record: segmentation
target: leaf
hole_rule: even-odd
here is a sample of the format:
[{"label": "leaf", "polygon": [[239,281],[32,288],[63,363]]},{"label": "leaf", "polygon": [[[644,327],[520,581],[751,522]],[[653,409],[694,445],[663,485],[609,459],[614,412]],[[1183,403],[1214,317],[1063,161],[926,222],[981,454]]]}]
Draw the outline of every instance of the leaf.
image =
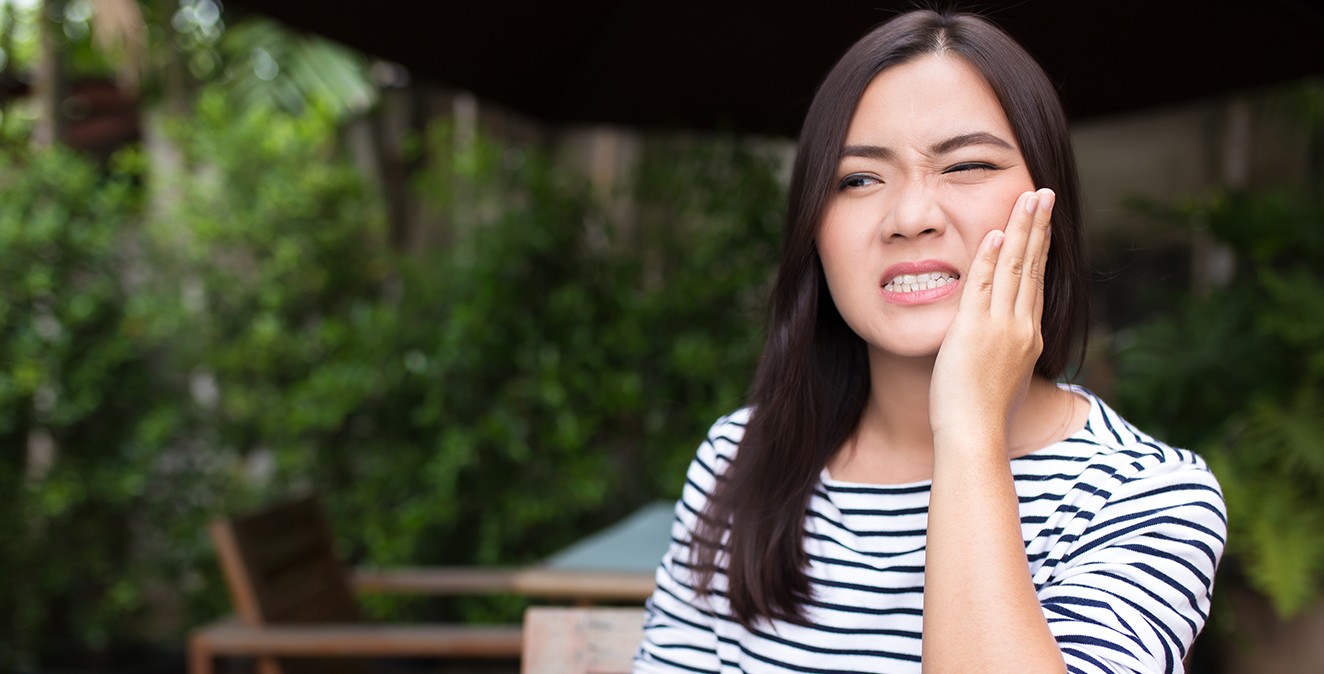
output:
[{"label": "leaf", "polygon": [[[1324,485],[1324,397],[1318,387],[1307,384],[1300,387],[1294,396],[1283,403],[1272,400],[1256,400],[1250,406],[1237,452],[1267,457],[1265,463],[1277,466],[1276,474],[1280,479],[1297,481],[1302,484],[1311,486],[1311,493],[1324,498],[1324,490],[1313,485]],[[1324,500],[1319,509],[1324,512]]]}]

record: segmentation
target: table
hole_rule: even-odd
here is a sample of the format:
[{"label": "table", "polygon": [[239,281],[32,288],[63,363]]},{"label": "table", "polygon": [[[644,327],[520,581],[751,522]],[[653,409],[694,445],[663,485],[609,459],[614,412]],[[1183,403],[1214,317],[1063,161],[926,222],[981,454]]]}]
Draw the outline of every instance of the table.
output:
[{"label": "table", "polygon": [[[653,592],[655,568],[670,544],[673,503],[657,501],[638,510],[625,519],[574,544],[535,566],[522,568],[438,567],[353,570],[344,579],[358,591],[422,593],[432,595],[460,595],[508,593],[587,604],[602,602],[643,603]],[[189,631],[189,671],[193,674],[212,674],[216,657],[256,657],[329,656],[367,657],[393,655],[449,657],[512,657],[521,654],[522,629],[519,625],[481,626],[442,624],[386,625],[354,623],[265,624],[259,616],[242,619],[225,618]],[[241,560],[233,533],[217,536],[233,524],[223,519],[211,527],[222,560]],[[320,504],[310,498],[270,509],[278,514],[296,506],[320,518]],[[328,543],[317,548],[329,555],[333,547]],[[329,526],[315,527],[321,534],[329,533]],[[251,596],[247,604],[257,606]],[[330,566],[341,568],[338,560]]]},{"label": "table", "polygon": [[653,594],[655,569],[672,541],[670,533],[674,512],[674,502],[658,501],[644,506],[623,520],[584,539],[548,558],[544,563],[518,571],[513,578],[512,587],[517,593],[540,598],[552,598],[587,603],[607,601],[642,602]]}]

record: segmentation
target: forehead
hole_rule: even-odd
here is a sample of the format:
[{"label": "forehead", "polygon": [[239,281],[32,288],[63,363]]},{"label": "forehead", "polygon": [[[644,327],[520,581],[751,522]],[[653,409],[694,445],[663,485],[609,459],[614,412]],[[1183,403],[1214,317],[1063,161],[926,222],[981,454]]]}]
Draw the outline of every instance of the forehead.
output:
[{"label": "forehead", "polygon": [[1015,138],[1007,117],[992,89],[982,75],[962,57],[948,53],[927,54],[883,70],[867,86],[854,111],[846,138],[846,145],[866,143],[888,147],[913,145],[927,147],[936,142],[959,135],[980,132],[993,133],[1016,147]]}]

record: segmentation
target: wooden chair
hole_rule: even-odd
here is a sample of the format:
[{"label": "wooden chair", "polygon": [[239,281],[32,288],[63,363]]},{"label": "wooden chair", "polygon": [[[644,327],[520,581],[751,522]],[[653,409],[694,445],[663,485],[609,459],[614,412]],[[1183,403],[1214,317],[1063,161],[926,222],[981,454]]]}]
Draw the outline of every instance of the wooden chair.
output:
[{"label": "wooden chair", "polygon": [[524,648],[521,663],[522,674],[617,674],[631,672],[634,655],[642,638],[645,611],[642,607],[620,608],[590,607],[563,608],[535,606],[527,609],[524,618]]},{"label": "wooden chair", "polygon": [[466,568],[420,568],[350,574],[335,553],[331,529],[319,500],[312,495],[241,517],[214,521],[210,532],[237,615],[193,630],[189,640],[190,674],[211,674],[216,656],[257,657],[259,674],[356,674],[370,670],[363,658],[417,656],[472,658],[516,658],[521,650],[521,627],[426,624],[370,624],[362,622],[354,591],[399,591],[449,595],[510,592],[515,571]]}]

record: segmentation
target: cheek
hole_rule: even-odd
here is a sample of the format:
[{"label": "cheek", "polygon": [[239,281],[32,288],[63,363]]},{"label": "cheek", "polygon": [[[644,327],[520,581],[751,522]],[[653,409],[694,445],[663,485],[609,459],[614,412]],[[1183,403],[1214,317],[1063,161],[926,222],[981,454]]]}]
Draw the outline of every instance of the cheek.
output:
[{"label": "cheek", "polygon": [[819,228],[815,239],[819,258],[829,294],[838,311],[844,317],[851,314],[851,309],[869,300],[868,289],[876,287],[869,275],[872,269],[869,258],[870,242],[874,230],[846,216],[850,208],[846,207],[829,211]]},{"label": "cheek", "polygon": [[993,230],[1005,230],[1011,217],[1013,209],[1021,193],[1033,189],[1027,181],[1024,185],[1018,184],[989,185],[966,189],[951,195],[948,214],[961,232],[962,243],[973,256],[986,235]]},{"label": "cheek", "polygon": [[875,231],[859,219],[865,211],[852,202],[840,202],[829,206],[819,227],[815,239],[823,265],[829,272],[857,253],[861,252]]}]

